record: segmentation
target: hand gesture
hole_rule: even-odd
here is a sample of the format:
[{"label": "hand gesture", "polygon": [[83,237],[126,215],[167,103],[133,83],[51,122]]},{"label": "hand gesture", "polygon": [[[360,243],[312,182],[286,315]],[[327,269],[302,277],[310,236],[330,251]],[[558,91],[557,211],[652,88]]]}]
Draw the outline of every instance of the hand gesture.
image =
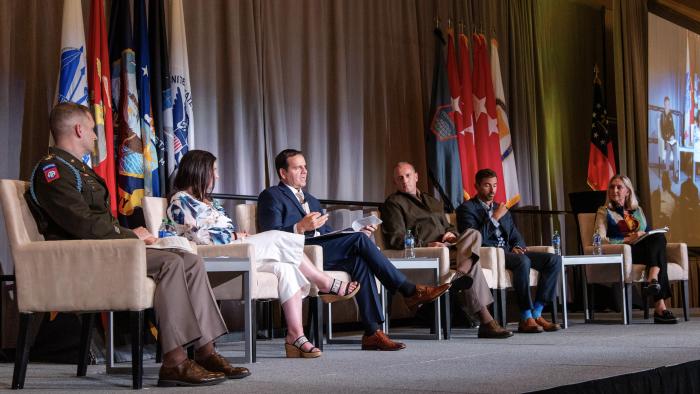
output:
[{"label": "hand gesture", "polygon": [[493,204],[497,205],[495,210],[492,216],[495,220],[500,220],[508,211],[508,209],[505,204],[499,204],[495,202]]},{"label": "hand gesture", "polygon": [[152,235],[146,228],[142,227],[139,227],[132,230],[139,239],[143,240],[146,245],[150,245],[155,243],[156,241],[157,243],[157,238]]},{"label": "hand gesture", "polygon": [[518,246],[515,246],[512,251],[516,254],[524,254],[527,252],[527,248]]},{"label": "hand gesture", "polygon": [[371,236],[374,231],[376,231],[377,227],[374,225],[367,225],[359,230],[359,231],[364,233],[365,234],[369,237]]},{"label": "hand gesture", "polygon": [[321,227],[325,224],[328,219],[328,214],[321,214],[317,212],[312,212],[307,214],[303,219],[296,224],[297,232],[303,233],[309,231],[313,231]]},{"label": "hand gesture", "polygon": [[443,243],[454,243],[457,241],[457,237],[454,233],[450,232],[448,232],[444,234],[442,240]]}]

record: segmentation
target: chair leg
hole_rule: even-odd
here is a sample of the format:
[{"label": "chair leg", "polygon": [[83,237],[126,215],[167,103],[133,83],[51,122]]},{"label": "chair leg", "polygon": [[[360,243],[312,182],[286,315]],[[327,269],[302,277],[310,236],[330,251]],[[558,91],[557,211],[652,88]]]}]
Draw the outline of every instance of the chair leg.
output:
[{"label": "chair leg", "polygon": [[441,304],[443,311],[443,336],[445,340],[449,340],[451,336],[451,306],[450,304],[451,292],[447,291],[443,296],[443,300]]},{"label": "chair leg", "polygon": [[594,317],[595,311],[595,289],[594,285],[590,285],[588,293],[590,302],[589,303],[589,312],[590,320],[592,321],[596,318]]},{"label": "chair leg", "polygon": [[498,308],[499,316],[500,323],[502,327],[506,327],[507,326],[506,301],[507,289],[499,289],[499,295],[498,300],[499,304]]},{"label": "chair leg", "polygon": [[251,354],[252,362],[254,363],[256,362],[257,340],[257,304],[258,306],[257,300],[252,300],[253,305],[251,305],[251,347]]},{"label": "chair leg", "polygon": [[161,342],[159,338],[156,338],[156,347],[155,362],[158,363],[162,363],[162,347]]},{"label": "chair leg", "polygon": [[689,320],[689,295],[688,280],[683,280],[682,282],[681,280],[681,284],[682,292],[681,290],[682,300],[684,318],[684,322]]},{"label": "chair leg", "polygon": [[33,316],[32,314],[20,313],[19,318],[19,329],[18,333],[14,368],[12,385],[12,389],[22,389],[24,386],[29,353],[29,344],[27,340],[29,326]]},{"label": "chair leg", "polygon": [[648,303],[649,298],[646,294],[646,290],[649,284],[645,281],[641,283],[641,291],[642,305],[644,317],[644,321],[645,320],[649,319],[649,301]]},{"label": "chair leg", "polygon": [[628,317],[628,321],[631,325],[632,319],[632,283],[625,283],[626,300],[626,304],[624,307],[626,308],[626,312]]},{"label": "chair leg", "polygon": [[132,346],[132,389],[142,389],[143,373],[143,343],[144,310],[139,311],[131,311],[130,314],[131,336]]},{"label": "chair leg", "polygon": [[88,359],[92,333],[96,315],[95,313],[88,313],[82,315],[82,327],[79,351],[78,356],[77,376],[81,377],[86,376]]},{"label": "chair leg", "polygon": [[492,317],[498,321],[499,317],[498,304],[498,290],[496,289],[491,289],[492,297],[494,301],[493,300],[492,307]]}]

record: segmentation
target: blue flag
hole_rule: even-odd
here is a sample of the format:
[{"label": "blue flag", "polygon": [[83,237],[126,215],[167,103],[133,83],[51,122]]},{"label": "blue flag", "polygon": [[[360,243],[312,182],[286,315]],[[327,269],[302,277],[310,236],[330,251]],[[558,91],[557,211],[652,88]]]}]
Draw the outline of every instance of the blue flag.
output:
[{"label": "blue flag", "polygon": [[137,87],[139,99],[140,128],[143,145],[144,175],[144,187],[146,196],[160,197],[161,193],[158,168],[157,143],[153,122],[150,87],[150,62],[149,45],[145,5],[145,0],[136,0],[135,5],[136,50],[137,62],[136,75]]},{"label": "blue flag", "polygon": [[445,40],[440,29],[435,29],[436,43],[436,54],[430,115],[425,135],[426,141],[426,148],[427,166],[431,180],[441,195],[446,206],[452,211],[463,202],[462,181],[456,129],[451,112],[453,111],[443,48]]},{"label": "blue flag", "polygon": [[144,195],[144,169],[143,146],[141,136],[138,97],[136,82],[136,61],[133,45],[129,1],[114,1],[110,12],[109,35],[109,47],[111,68],[114,122],[119,127],[119,133],[115,132],[118,155],[118,209],[120,224],[130,227],[138,227],[144,223],[141,208],[141,202]]},{"label": "blue flag", "polygon": [[150,72],[151,91],[153,94],[151,98],[154,126],[158,143],[157,147],[158,153],[160,189],[162,195],[169,193],[167,179],[167,156],[165,146],[165,137],[166,133],[172,134],[172,100],[171,96],[168,48],[164,10],[164,0],[150,0],[148,13],[149,39],[151,67]]}]

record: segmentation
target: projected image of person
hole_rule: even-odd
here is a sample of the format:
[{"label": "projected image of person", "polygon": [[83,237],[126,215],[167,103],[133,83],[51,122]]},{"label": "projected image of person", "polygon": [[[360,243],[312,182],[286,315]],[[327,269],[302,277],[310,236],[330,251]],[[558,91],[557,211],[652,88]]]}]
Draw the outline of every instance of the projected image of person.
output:
[{"label": "projected image of person", "polygon": [[632,184],[629,178],[623,175],[615,175],[609,182],[606,204],[598,209],[595,221],[595,226],[605,243],[618,244],[630,244],[632,249],[632,259],[635,264],[646,264],[646,276],[648,283],[645,296],[651,296],[655,299],[654,310],[654,322],[658,324],[673,324],[678,323],[678,319],[666,307],[665,300],[671,296],[667,269],[666,246],[667,242],[664,233],[651,234],[638,241],[649,228],[648,222],[638,201]]},{"label": "projected image of person", "polygon": [[[659,129],[664,142],[664,160],[666,169],[671,171],[675,181],[677,182],[678,176],[675,163],[678,159],[678,143],[670,105],[670,98],[667,96],[664,97],[664,110],[659,119]],[[671,161],[669,163],[669,157],[672,157]]]}]

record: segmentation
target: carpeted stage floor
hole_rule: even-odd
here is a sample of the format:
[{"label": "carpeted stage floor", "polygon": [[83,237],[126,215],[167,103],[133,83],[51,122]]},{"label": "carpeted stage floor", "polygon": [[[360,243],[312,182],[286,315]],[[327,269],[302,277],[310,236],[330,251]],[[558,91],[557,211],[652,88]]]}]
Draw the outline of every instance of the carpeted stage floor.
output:
[{"label": "carpeted stage floor", "polygon": [[[661,326],[641,321],[641,313],[635,312],[635,322],[627,327],[617,324],[583,324],[579,315],[573,314],[573,323],[568,330],[532,335],[517,334],[508,340],[481,340],[476,338],[476,330],[455,329],[451,341],[407,340],[408,349],[397,352],[378,352],[360,351],[359,345],[327,345],[323,357],[314,360],[284,359],[282,340],[258,341],[258,362],[250,367],[254,375],[240,381],[233,381],[195,391],[213,393],[262,393],[271,392],[320,393],[424,393],[428,392],[509,393],[535,391],[597,379],[638,372],[700,359],[700,311],[694,310],[690,321],[673,326]],[[37,392],[110,392],[130,389],[130,376],[105,374],[104,366],[90,366],[87,378],[76,378],[74,365],[29,364],[24,391]],[[160,389],[156,387],[157,373],[147,372],[143,386],[149,391],[189,392],[193,389]],[[0,364],[0,388],[8,389],[11,381],[13,364]],[[239,347],[238,343],[219,347],[225,355]],[[597,314],[597,318],[616,319],[619,315]],[[152,361],[146,361],[146,367],[155,367]],[[518,328],[512,323],[509,328]]]}]

